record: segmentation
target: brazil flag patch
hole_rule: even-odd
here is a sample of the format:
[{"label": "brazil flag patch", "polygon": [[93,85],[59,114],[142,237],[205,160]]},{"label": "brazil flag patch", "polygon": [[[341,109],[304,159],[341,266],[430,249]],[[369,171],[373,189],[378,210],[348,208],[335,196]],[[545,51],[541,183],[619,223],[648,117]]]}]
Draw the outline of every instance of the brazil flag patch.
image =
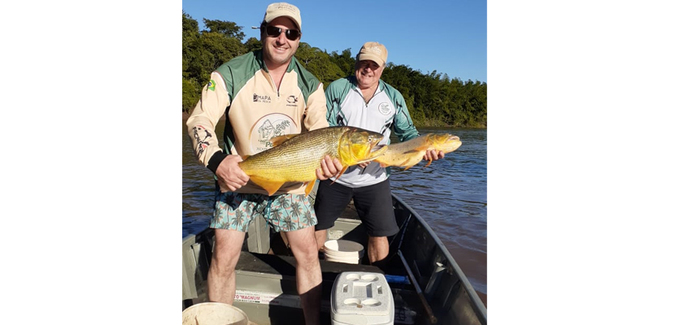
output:
[{"label": "brazil flag patch", "polygon": [[214,92],[215,88],[215,81],[212,79],[211,79],[208,84],[207,87],[209,90],[213,90]]}]

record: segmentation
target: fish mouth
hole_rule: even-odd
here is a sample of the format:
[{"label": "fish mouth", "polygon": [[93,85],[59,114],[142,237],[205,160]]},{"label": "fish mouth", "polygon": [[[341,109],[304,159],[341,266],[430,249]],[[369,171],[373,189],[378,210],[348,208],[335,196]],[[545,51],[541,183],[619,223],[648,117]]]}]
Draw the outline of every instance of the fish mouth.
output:
[{"label": "fish mouth", "polygon": [[374,146],[371,149],[371,153],[376,152],[384,148],[386,152],[386,149],[388,149],[388,146],[383,144],[378,144]]},{"label": "fish mouth", "polygon": [[382,141],[383,135],[378,133],[369,131],[353,127],[355,128],[350,128],[340,137],[339,152],[340,159],[343,165],[350,166],[371,161],[382,155],[388,148],[386,145],[381,145],[379,141]]},{"label": "fish mouth", "polygon": [[377,144],[372,147],[367,158],[359,162],[359,163],[372,161],[382,155],[388,150],[388,146],[387,145]]},{"label": "fish mouth", "polygon": [[376,157],[381,155],[384,154],[385,151],[388,150],[388,145],[378,144],[372,147],[370,153]]}]

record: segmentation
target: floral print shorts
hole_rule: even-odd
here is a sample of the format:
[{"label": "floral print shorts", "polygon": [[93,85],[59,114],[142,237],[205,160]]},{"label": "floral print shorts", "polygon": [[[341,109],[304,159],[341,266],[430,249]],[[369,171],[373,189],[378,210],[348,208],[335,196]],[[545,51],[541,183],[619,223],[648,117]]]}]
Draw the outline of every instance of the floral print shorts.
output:
[{"label": "floral print shorts", "polygon": [[232,192],[218,193],[216,196],[214,213],[210,223],[210,228],[229,229],[247,232],[250,222],[259,215],[264,217],[268,223],[276,232],[298,230],[316,225],[317,221],[314,209],[307,196],[299,194],[286,194],[275,196],[269,196],[261,194],[243,194]]}]

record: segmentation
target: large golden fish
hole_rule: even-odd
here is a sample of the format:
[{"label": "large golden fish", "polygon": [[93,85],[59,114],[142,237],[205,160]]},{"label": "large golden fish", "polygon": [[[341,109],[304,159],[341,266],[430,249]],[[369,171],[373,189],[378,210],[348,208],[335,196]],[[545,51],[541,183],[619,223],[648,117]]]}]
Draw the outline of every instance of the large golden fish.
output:
[{"label": "large golden fish", "polygon": [[[423,135],[403,142],[390,145],[385,153],[374,160],[379,163],[383,167],[392,166],[403,167],[407,170],[421,161],[427,150],[434,149],[447,153],[454,151],[463,144],[457,136],[449,134],[432,134]],[[430,166],[431,160],[425,166]]]},{"label": "large golden fish", "polygon": [[371,161],[386,151],[386,146],[379,148],[378,144],[383,138],[382,134],[377,133],[354,127],[344,126],[340,127],[328,127],[294,135],[290,135],[273,138],[272,142],[274,147],[251,156],[239,163],[240,168],[249,176],[251,181],[263,188],[272,196],[285,182],[310,182],[306,189],[306,195],[310,192],[316,180],[316,169],[320,168],[321,162],[326,155],[338,159],[343,167],[336,178],[340,177],[349,166]]}]

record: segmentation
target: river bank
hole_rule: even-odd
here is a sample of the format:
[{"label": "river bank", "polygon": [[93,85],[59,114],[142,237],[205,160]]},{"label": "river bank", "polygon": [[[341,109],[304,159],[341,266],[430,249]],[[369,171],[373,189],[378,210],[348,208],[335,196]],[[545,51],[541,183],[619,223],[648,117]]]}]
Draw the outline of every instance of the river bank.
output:
[{"label": "river bank", "polygon": [[[413,120],[414,125],[418,128],[464,128],[483,129],[487,129],[487,126],[483,125],[468,126],[454,125],[449,125],[444,123],[440,123],[437,121],[432,120],[422,121],[417,121]],[[189,118],[189,114],[185,112],[182,112],[182,120],[185,121]],[[225,119],[224,116],[219,120],[222,121]]]}]

